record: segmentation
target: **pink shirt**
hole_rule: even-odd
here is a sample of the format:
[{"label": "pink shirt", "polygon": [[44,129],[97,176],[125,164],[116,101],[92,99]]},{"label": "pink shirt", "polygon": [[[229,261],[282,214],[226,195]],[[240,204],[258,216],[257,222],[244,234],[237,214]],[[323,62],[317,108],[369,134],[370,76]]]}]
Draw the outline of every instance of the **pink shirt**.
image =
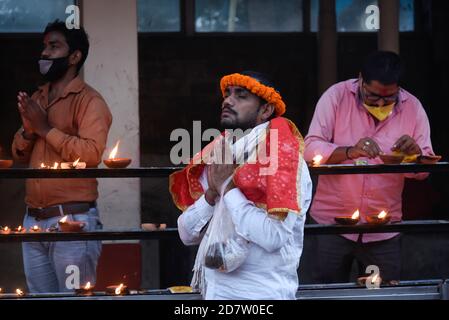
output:
[{"label": "pink shirt", "polygon": [[[363,106],[358,96],[358,83],[356,79],[351,79],[334,85],[325,92],[318,102],[305,143],[305,152],[304,157],[306,161],[312,161],[313,157],[318,154],[323,156],[322,163],[326,163],[328,159],[337,147],[355,145],[361,138],[369,137],[376,141],[383,152],[389,153],[392,146],[401,136],[407,134],[414,138],[425,156],[433,153],[430,137],[430,127],[426,113],[418,99],[403,89],[400,90],[399,101],[392,113],[388,118],[376,126],[373,118]],[[321,224],[335,224],[334,217],[351,215],[355,210],[360,209],[362,223],[366,221],[364,216],[380,213],[383,209],[391,215],[391,221],[400,221],[402,217],[402,194],[405,177],[409,178],[422,179],[427,177],[428,173],[408,174],[370,174],[348,175],[324,175],[319,177],[319,181],[310,212],[315,221]],[[363,234],[362,242],[370,242],[384,240],[394,237],[397,233],[387,233],[385,234]],[[382,164],[380,158],[370,159],[361,157],[360,160],[367,160],[369,164]],[[343,236],[354,241],[358,238],[357,234]],[[348,160],[343,162],[349,164],[355,161]]]}]

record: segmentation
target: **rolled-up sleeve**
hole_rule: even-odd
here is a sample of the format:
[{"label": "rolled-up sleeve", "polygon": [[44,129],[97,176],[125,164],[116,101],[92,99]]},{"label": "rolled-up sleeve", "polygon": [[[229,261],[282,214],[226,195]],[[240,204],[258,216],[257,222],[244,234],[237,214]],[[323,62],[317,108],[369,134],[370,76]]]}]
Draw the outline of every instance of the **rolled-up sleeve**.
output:
[{"label": "rolled-up sleeve", "polygon": [[307,162],[311,162],[316,155],[321,155],[323,158],[322,163],[326,163],[331,155],[339,146],[333,143],[335,122],[336,114],[337,94],[335,86],[327,90],[318,101],[311,123],[308,134],[305,139],[305,145],[304,158]]},{"label": "rolled-up sleeve", "polygon": [[56,128],[51,129],[45,138],[47,143],[59,154],[61,155],[64,161],[73,161],[79,158],[89,166],[94,167],[100,163],[103,152],[106,146],[108,132],[112,122],[112,116],[104,100],[97,96],[91,99],[87,105],[87,109],[78,116],[76,120],[79,128],[78,132],[78,136],[74,136],[67,134]]}]

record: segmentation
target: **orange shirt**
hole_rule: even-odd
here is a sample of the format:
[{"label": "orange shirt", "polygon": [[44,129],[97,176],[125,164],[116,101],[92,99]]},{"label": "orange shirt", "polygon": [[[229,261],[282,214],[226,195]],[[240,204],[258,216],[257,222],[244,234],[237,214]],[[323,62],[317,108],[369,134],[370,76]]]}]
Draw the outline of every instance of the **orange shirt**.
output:
[{"label": "orange shirt", "polygon": [[[106,145],[108,132],[112,122],[112,116],[106,103],[100,94],[76,76],[65,88],[63,94],[48,104],[49,83],[42,86],[30,97],[35,101],[47,112],[49,124],[52,128],[44,139],[39,137],[35,140],[27,140],[22,136],[22,127],[15,135],[12,147],[14,161],[28,163],[30,168],[39,168],[42,163],[51,166],[56,162],[72,162],[79,158],[89,167],[97,167],[101,160]],[[98,198],[97,179],[86,179],[26,179],[26,194],[25,201],[28,206],[35,208],[44,207],[70,202],[89,202],[94,201]]]}]

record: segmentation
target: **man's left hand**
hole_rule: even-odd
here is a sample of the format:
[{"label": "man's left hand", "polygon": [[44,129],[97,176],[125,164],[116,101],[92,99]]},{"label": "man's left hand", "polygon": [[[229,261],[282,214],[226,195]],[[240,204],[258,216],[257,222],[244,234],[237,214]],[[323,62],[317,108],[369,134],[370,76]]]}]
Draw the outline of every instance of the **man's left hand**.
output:
[{"label": "man's left hand", "polygon": [[48,123],[47,117],[47,113],[33,100],[24,92],[19,92],[19,110],[22,116],[27,119],[34,132],[43,138],[44,138],[51,129]]},{"label": "man's left hand", "polygon": [[391,150],[394,151],[400,151],[405,154],[408,155],[418,154],[422,154],[421,148],[419,146],[413,138],[407,135],[403,135],[402,137],[398,139],[396,143],[393,146]]}]

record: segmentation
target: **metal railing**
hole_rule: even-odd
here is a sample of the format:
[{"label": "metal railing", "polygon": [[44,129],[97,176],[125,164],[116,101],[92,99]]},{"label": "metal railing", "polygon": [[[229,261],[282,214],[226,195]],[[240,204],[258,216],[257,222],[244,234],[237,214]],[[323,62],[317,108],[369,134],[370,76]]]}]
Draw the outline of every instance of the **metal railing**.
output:
[{"label": "metal railing", "polygon": [[[149,167],[135,168],[113,169],[96,168],[76,169],[34,169],[22,168],[0,169],[0,179],[46,178],[141,178],[166,177],[172,173],[184,167],[166,166],[167,167]],[[311,175],[359,174],[401,173],[412,173],[427,172],[431,173],[444,172],[449,172],[449,162],[441,162],[436,164],[410,164],[388,165],[354,165],[348,164],[311,166],[309,169]]]},{"label": "metal railing", "polygon": [[[165,177],[183,167],[145,167],[142,168],[108,169],[98,168],[76,169],[26,169],[22,168],[0,169],[0,179],[45,178],[137,178]],[[146,231],[139,229],[115,230],[104,230],[92,232],[84,232],[68,233],[55,231],[51,232],[36,232],[0,234],[0,242],[62,241],[89,240],[159,240],[174,239],[178,237],[177,228],[169,228],[161,231]],[[311,235],[324,234],[346,234],[402,232],[407,233],[425,233],[429,232],[440,233],[449,231],[449,220],[427,220],[423,221],[405,221],[376,226],[364,224],[354,226],[332,225],[306,225],[304,232]],[[371,174],[390,173],[449,172],[449,162],[441,162],[436,164],[411,164],[389,165],[325,165],[308,167],[311,175],[359,174]]]}]

